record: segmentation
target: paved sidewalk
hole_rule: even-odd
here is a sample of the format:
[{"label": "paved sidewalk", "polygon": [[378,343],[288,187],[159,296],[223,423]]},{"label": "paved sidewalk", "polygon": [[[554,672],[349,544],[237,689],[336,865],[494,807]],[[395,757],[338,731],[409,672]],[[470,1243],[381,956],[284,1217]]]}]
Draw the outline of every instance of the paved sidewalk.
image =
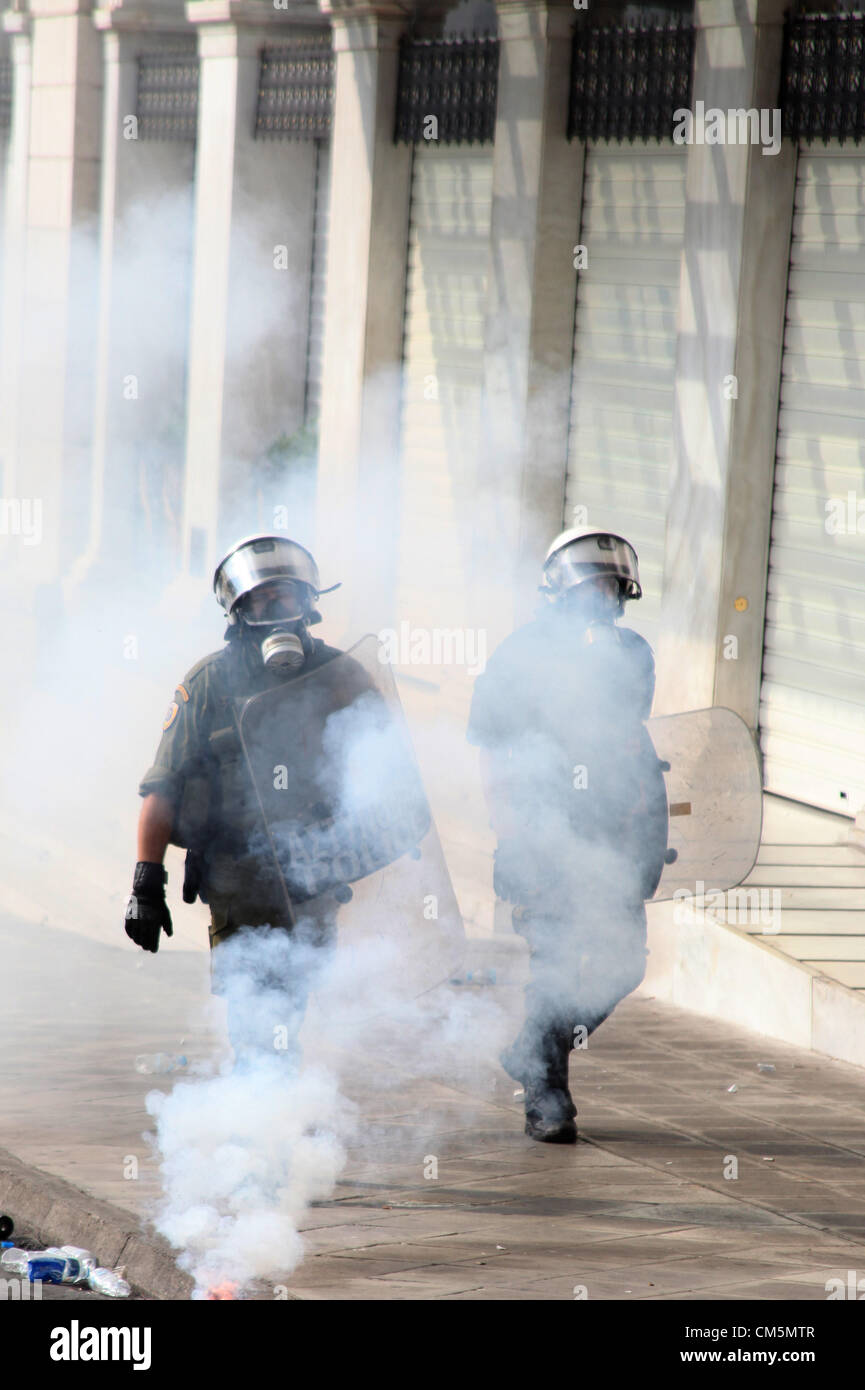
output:
[{"label": "paved sidewalk", "polygon": [[[302,1299],[573,1299],[581,1289],[589,1299],[825,1300],[827,1279],[865,1278],[865,1072],[633,995],[572,1062],[572,1087],[579,1110],[581,1141],[575,1148],[538,1145],[525,1138],[514,1084],[495,1068],[468,1089],[446,1078],[418,1083],[382,1059],[343,1057],[347,1092],[361,1107],[363,1124],[333,1198],[310,1209],[303,1223],[308,1256],[286,1283]],[[143,1102],[148,1091],[171,1080],[135,1073],[135,1054],[183,1050],[194,1062],[223,1047],[217,1024],[204,1016],[208,962],[200,953],[167,949],[156,957],[100,945],[70,932],[6,922],[0,925],[0,957],[4,961],[0,1143],[27,1164],[60,1176],[95,1196],[146,1216],[160,1184],[142,1132],[151,1126]],[[489,992],[517,1015],[520,993],[505,983]],[[138,1180],[122,1177],[129,1154],[139,1158]],[[424,1177],[434,1157],[438,1177]]]}]

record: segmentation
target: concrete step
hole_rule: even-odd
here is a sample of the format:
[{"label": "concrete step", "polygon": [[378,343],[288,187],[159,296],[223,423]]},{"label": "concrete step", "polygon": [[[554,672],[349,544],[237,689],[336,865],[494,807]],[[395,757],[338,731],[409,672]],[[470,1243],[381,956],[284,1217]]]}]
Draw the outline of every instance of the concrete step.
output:
[{"label": "concrete step", "polygon": [[[765,896],[761,901],[768,907],[776,904],[775,892],[781,895],[779,905],[782,909],[799,910],[821,910],[825,912],[846,911],[858,911],[865,915],[865,885],[854,887],[834,887],[822,884],[811,886],[787,886],[777,883],[770,887],[764,885],[762,889]],[[755,885],[747,883],[735,891],[739,895],[731,900],[734,907],[737,902],[746,902],[743,890]]]},{"label": "concrete step", "polygon": [[820,865],[862,865],[862,850],[850,842],[842,841],[827,845],[819,844],[811,845],[799,840],[778,842],[763,840],[757,858],[757,863],[779,863],[779,865],[798,865],[798,863],[820,863]]},{"label": "concrete step", "polygon": [[765,844],[847,845],[852,823],[849,818],[792,801],[782,797],[766,794],[764,798],[762,838]]},{"label": "concrete step", "polygon": [[851,820],[768,795],[764,797],[763,842],[756,867],[742,888],[756,890],[750,907],[743,891],[723,911],[707,905],[702,913],[690,905],[663,903],[648,906],[650,955],[642,991],[726,1021],[736,1022],[771,1036],[865,1067],[865,856],[849,842]]},{"label": "concrete step", "polygon": [[775,947],[786,952],[798,960],[807,960],[813,962],[848,961],[865,961],[865,936],[860,935],[804,934],[792,934],[786,932],[772,937],[772,942]]},{"label": "concrete step", "polygon": [[865,961],[853,961],[849,962],[837,961],[803,961],[804,964],[818,966],[821,972],[851,989],[861,990],[865,996]]},{"label": "concrete step", "polygon": [[865,858],[860,865],[847,864],[829,865],[818,862],[803,863],[800,856],[796,863],[776,864],[759,862],[744,881],[745,886],[820,887],[833,891],[840,888],[857,888],[865,899]]},{"label": "concrete step", "polygon": [[[781,934],[797,934],[804,933],[852,936],[865,935],[865,911],[816,909],[807,910],[784,908],[782,903]],[[743,932],[767,937],[766,923],[737,922],[732,907],[728,914],[720,913],[720,920],[726,920],[728,916],[730,924],[738,926]]]},{"label": "concrete step", "polygon": [[846,844],[835,844],[771,843],[765,840],[761,843],[757,863],[759,868],[765,865],[788,865],[792,866],[809,865],[862,867],[865,862],[861,851],[856,847]]}]

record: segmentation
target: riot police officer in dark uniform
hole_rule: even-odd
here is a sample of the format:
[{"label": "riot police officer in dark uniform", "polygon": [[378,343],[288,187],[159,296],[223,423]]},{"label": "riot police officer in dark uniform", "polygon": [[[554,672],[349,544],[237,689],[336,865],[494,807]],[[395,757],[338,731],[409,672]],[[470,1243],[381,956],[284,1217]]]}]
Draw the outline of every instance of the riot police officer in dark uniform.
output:
[{"label": "riot police officer in dark uniform", "polygon": [[576,1142],[575,1108],[568,1085],[569,1057],[640,982],[645,974],[646,924],[644,902],[659,884],[666,849],[667,805],[662,771],[646,727],[654,692],[654,663],[650,646],[636,632],[616,625],[627,601],[641,598],[637,555],[624,537],[586,527],[563,532],[550,546],[544,566],[543,609],[535,619],[501,643],[475,685],[468,736],[481,750],[481,770],[491,823],[498,836],[494,882],[499,896],[513,903],[513,927],[529,941],[531,974],[522,1031],[501,1059],[506,1071],[525,1086],[526,1133],[541,1142]]},{"label": "riot police officer in dark uniform", "polygon": [[[233,711],[240,701],[312,671],[339,656],[340,651],[311,636],[309,626],[321,620],[315,606],[322,589],[313,555],[296,543],[281,536],[254,536],[237,543],[221,561],[214,576],[215,596],[227,614],[226,646],[195,664],[177,687],[166,715],[156,759],[139,786],[143,799],[138,828],[138,857],[125,922],[126,934],[143,949],[157,952],[161,932],[173,934],[165,893],[164,853],[169,842],[188,848],[183,897],[189,903],[199,897],[209,905],[214,988],[229,995],[229,1029],[236,1051],[266,1045],[274,1021],[233,1001],[220,966],[224,945],[245,928],[283,928],[292,935],[292,959],[298,961],[298,940],[306,940],[314,957],[334,940],[338,894],[330,893],[293,910],[283,880],[263,840],[258,809],[244,768]],[[302,1020],[311,972],[286,967],[285,936],[270,938],[273,950],[259,952],[247,994],[260,1000],[271,989],[280,1018],[296,1033]]]}]

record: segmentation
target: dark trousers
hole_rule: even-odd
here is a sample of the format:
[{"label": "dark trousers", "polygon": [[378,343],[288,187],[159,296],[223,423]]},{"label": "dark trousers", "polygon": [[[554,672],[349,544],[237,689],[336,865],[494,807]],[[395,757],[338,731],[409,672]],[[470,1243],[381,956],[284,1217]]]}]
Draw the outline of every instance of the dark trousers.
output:
[{"label": "dark trousers", "polygon": [[527,939],[530,950],[530,981],[525,992],[525,1021],[518,1036],[502,1058],[509,1072],[526,1086],[568,1093],[568,1057],[575,1046],[579,1047],[644,978],[646,963],[646,920],[644,903],[638,897],[598,891],[566,909],[551,893],[546,902],[536,900],[529,906],[519,905],[513,910],[514,929]]}]

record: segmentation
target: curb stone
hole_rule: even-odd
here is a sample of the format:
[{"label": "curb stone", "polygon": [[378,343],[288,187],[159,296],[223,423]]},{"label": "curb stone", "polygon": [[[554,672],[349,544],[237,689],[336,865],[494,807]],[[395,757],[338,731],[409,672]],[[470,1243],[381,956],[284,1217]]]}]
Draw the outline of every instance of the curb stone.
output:
[{"label": "curb stone", "polygon": [[[46,1245],[72,1244],[90,1250],[104,1267],[125,1266],[125,1276],[135,1292],[158,1301],[189,1301],[195,1281],[177,1267],[175,1253],[164,1238],[146,1231],[135,1214],[95,1197],[63,1179],[27,1164],[0,1148],[0,1209],[14,1219],[16,1233],[37,1232]],[[246,1298],[255,1301],[274,1301],[273,1285],[255,1280],[249,1286]],[[288,1289],[285,1301],[303,1301],[303,1296]],[[276,1282],[288,1287],[288,1276]]]},{"label": "curb stone", "polygon": [[125,1266],[127,1280],[138,1291],[156,1300],[189,1299],[193,1286],[192,1278],[178,1269],[174,1252],[163,1238],[143,1232],[139,1219],[132,1213],[92,1196],[61,1178],[23,1163],[7,1151],[0,1148],[0,1208],[15,1221],[15,1231],[34,1230],[49,1244],[75,1244],[92,1251],[101,1265],[108,1267]]}]

